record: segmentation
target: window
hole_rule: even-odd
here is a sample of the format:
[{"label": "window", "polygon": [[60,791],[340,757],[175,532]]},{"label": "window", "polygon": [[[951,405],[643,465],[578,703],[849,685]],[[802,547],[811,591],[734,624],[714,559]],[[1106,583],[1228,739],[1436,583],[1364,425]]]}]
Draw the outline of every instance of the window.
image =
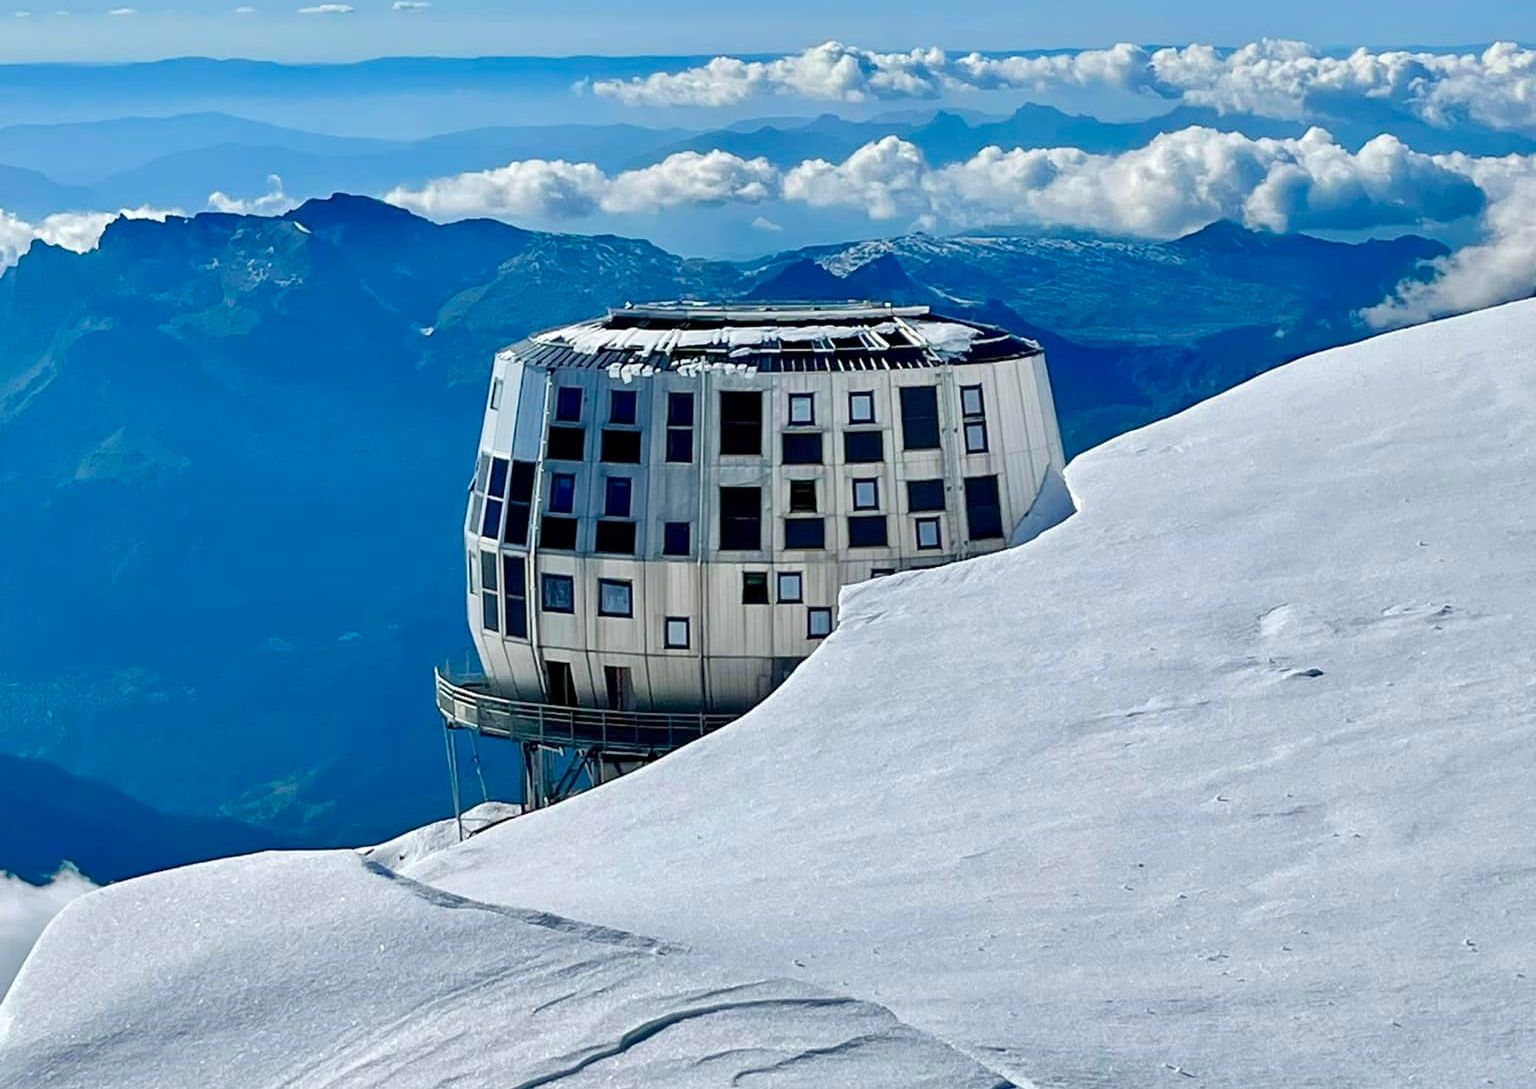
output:
[{"label": "window", "polygon": [[501,519],[503,504],[500,499],[491,498],[486,500],[481,528],[481,535],[494,540],[500,536]]},{"label": "window", "polygon": [[668,394],[668,405],[666,443],[666,460],[670,463],[692,463],[693,456],[694,395],[689,392],[674,392]]},{"label": "window", "polygon": [[782,462],[787,465],[796,464],[821,464],[823,460],[823,449],[822,434],[818,432],[807,432],[795,433],[791,432],[782,434]]},{"label": "window", "polygon": [[895,569],[888,567],[871,567],[871,578],[877,578],[889,576],[895,574]]},{"label": "window", "polygon": [[813,513],[818,510],[817,489],[816,480],[791,480],[789,484],[789,511],[795,513]]},{"label": "window", "polygon": [[927,386],[907,386],[899,390],[902,422],[903,448],[907,450],[939,449],[940,439],[936,388]]},{"label": "window", "polygon": [[874,478],[868,479],[853,479],[852,484],[853,510],[879,510],[879,480]]},{"label": "window", "polygon": [[569,663],[546,660],[545,671],[547,698],[552,705],[573,707],[578,706],[573,674]]},{"label": "window", "polygon": [[504,496],[508,473],[509,463],[507,458],[496,457],[492,459],[488,487],[488,494],[500,498]]},{"label": "window", "polygon": [[807,610],[807,637],[811,639],[819,639],[824,638],[832,632],[832,610],[828,607],[812,607]]},{"label": "window", "polygon": [[825,520],[819,517],[805,518],[785,518],[785,549],[823,549],[825,545]]},{"label": "window", "polygon": [[875,410],[874,393],[869,390],[849,393],[849,422],[855,424],[871,424],[875,422]]},{"label": "window", "polygon": [[485,631],[498,631],[500,626],[499,621],[499,608],[497,594],[493,591],[487,590],[482,592],[482,626]]},{"label": "window", "polygon": [[940,524],[940,520],[934,516],[929,518],[919,518],[915,520],[915,527],[916,547],[920,550],[936,550],[942,547]]},{"label": "window", "polygon": [[781,604],[797,604],[803,602],[803,580],[800,572],[778,572],[777,577],[777,601]]},{"label": "window", "polygon": [[568,473],[553,473],[551,477],[549,497],[547,507],[549,512],[568,514],[574,511],[576,475]]},{"label": "window", "polygon": [[627,667],[605,666],[604,671],[606,703],[607,709],[621,711],[634,709],[633,687],[631,670]]},{"label": "window", "polygon": [[526,565],[521,556],[505,555],[503,559],[503,592],[505,607],[505,634],[509,637],[525,639],[528,633],[526,590]]},{"label": "window", "polygon": [[669,649],[688,649],[690,645],[690,622],[688,618],[676,617],[666,617],[664,621],[664,648]]},{"label": "window", "polygon": [[544,573],[541,580],[541,606],[544,611],[569,614],[574,612],[574,581],[572,576]]},{"label": "window", "polygon": [[541,522],[539,542],[541,548],[556,550],[574,551],[577,546],[577,520],[569,517],[545,516]]},{"label": "window", "polygon": [[941,511],[945,509],[944,485],[942,479],[907,481],[908,509],[914,512]]},{"label": "window", "polygon": [[793,393],[788,395],[788,422],[790,426],[805,426],[814,425],[815,421],[814,402],[814,394],[808,393]]},{"label": "window", "polygon": [[641,462],[641,431],[619,430],[605,428],[601,434],[601,460],[608,463],[629,464],[637,464]]},{"label": "window", "polygon": [[743,572],[742,604],[769,604],[768,585],[768,576],[766,572]]},{"label": "window", "polygon": [[547,457],[553,460],[583,461],[585,456],[584,445],[585,428],[577,427],[551,425],[548,432],[547,443]]},{"label": "window", "polygon": [[883,461],[883,431],[855,431],[844,432],[844,461],[848,463],[876,463]]},{"label": "window", "polygon": [[720,497],[719,512],[720,548],[724,550],[741,551],[756,551],[761,549],[761,487],[730,487],[722,486],[719,490]]},{"label": "window", "polygon": [[996,539],[1004,537],[998,479],[995,475],[965,478],[965,491],[967,531],[970,540]]},{"label": "window", "polygon": [[691,553],[690,528],[689,522],[666,522],[664,526],[663,543],[663,554],[669,556],[687,556]]},{"label": "window", "polygon": [[964,425],[965,453],[986,453],[988,449],[986,422],[982,421],[966,421]]},{"label": "window", "polygon": [[556,401],[555,420],[563,422],[579,422],[581,418],[583,391],[578,387],[561,387],[556,390]]},{"label": "window", "polygon": [[602,519],[597,522],[594,541],[594,551],[601,553],[631,555],[635,554],[636,540],[636,523],[628,520],[612,520]]},{"label": "window", "polygon": [[498,579],[498,557],[495,552],[481,551],[480,556],[480,583],[483,589],[494,591],[499,588]]},{"label": "window", "polygon": [[849,547],[886,547],[888,542],[886,517],[882,515],[875,516],[856,516],[848,518]]},{"label": "window", "polygon": [[632,583],[626,580],[598,579],[598,615],[605,617],[628,618],[633,616],[633,598]]},{"label": "window", "polygon": [[762,393],[755,391],[721,391],[720,396],[720,454],[725,455],[747,455],[762,456]]},{"label": "window", "polygon": [[528,539],[528,529],[531,517],[535,470],[535,463],[528,461],[513,461],[511,467],[511,480],[506,522],[505,539],[510,544],[526,546]]},{"label": "window", "polygon": [[608,477],[605,483],[605,493],[604,516],[626,518],[631,515],[632,480],[626,477]]},{"label": "window", "polygon": [[637,416],[637,392],[632,390],[614,390],[610,392],[609,423],[616,425],[635,425]]},{"label": "window", "polygon": [[489,405],[491,410],[499,410],[503,391],[503,379],[497,378],[493,380],[490,392]]},{"label": "window", "polygon": [[983,392],[981,385],[960,387],[962,415],[967,418],[985,416]]}]

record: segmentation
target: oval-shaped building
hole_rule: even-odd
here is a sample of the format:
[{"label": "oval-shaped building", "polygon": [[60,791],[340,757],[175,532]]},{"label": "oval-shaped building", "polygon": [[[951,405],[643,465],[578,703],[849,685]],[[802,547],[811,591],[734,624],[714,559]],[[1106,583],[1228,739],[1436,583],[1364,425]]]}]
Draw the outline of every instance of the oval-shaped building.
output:
[{"label": "oval-shaped building", "polygon": [[591,320],[539,333],[499,353],[494,364],[465,530],[469,619],[489,689],[505,700],[626,712],[740,713],[762,699],[835,629],[839,588],[872,577],[935,565],[1002,548],[1064,462],[1043,353],[1038,345],[1002,330],[929,313],[927,308],[870,304],[785,306],[676,303],[625,307]]}]

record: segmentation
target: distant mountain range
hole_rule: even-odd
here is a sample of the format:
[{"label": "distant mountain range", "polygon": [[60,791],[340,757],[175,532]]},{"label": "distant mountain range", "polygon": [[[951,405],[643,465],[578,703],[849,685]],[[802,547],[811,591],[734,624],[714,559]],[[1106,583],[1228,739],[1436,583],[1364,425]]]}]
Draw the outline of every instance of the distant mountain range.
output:
[{"label": "distant mountain range", "polygon": [[[164,812],[234,820],[288,843],[369,842],[441,814],[446,798],[427,674],[430,664],[466,646],[457,530],[492,351],[532,330],[632,301],[673,297],[844,299],[920,302],[1008,326],[1045,342],[1070,453],[1183,407],[1297,355],[1364,335],[1352,314],[1445,249],[1415,236],[1359,245],[1259,234],[1225,223],[1171,243],[997,235],[923,236],[787,252],[749,263],[688,260],[633,238],[539,233],[485,220],[438,225],[368,198],[334,196],[273,219],[219,214],[111,224],[97,249],[81,255],[39,244],[0,280],[0,657],[0,752],[43,760],[118,789]],[[494,792],[514,789],[507,753],[481,753]],[[47,839],[46,822],[25,833]]]}]

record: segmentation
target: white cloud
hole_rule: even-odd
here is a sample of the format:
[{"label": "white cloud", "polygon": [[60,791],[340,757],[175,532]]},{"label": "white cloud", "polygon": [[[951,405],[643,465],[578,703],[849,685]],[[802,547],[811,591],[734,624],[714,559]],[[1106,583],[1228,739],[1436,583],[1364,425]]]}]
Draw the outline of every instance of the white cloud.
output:
[{"label": "white cloud", "polygon": [[122,209],[117,212],[68,212],[51,214],[34,224],[0,209],[0,273],[16,264],[36,240],[81,253],[94,249],[108,225],[118,218],[163,220],[180,212],[143,207],[132,209]]},{"label": "white cloud", "polygon": [[233,9],[233,13],[236,14],[243,15],[254,14],[256,10],[254,7],[248,6],[239,6]]},{"label": "white cloud", "polygon": [[33,13],[28,10],[18,10],[13,13],[16,18],[31,18]]},{"label": "white cloud", "polygon": [[419,12],[428,9],[432,6],[430,0],[394,0],[392,10],[399,12]]},{"label": "white cloud", "polygon": [[352,5],[341,3],[324,3],[316,5],[298,8],[298,14],[305,15],[344,15],[353,13],[355,9]]},{"label": "white cloud", "polygon": [[1045,56],[951,56],[933,47],[884,54],[831,41],[769,62],[718,57],[698,67],[623,80],[602,80],[587,85],[596,93],[635,106],[730,106],[763,94],[792,94],[814,99],[848,101],[888,98],[931,98],[944,91],[1003,89],[1041,91],[1070,87],[1112,87],[1232,112],[1251,112],[1272,117],[1298,119],[1351,100],[1371,100],[1396,106],[1435,124],[1448,125],[1464,117],[1502,129],[1536,129],[1536,51],[1509,42],[1495,44],[1477,54],[1358,50],[1345,57],[1323,56],[1306,43],[1268,39],[1226,52],[1200,44],[1150,51],[1126,42],[1104,49]]},{"label": "white cloud", "polygon": [[65,867],[45,886],[34,886],[4,872],[0,872],[0,997],[4,996],[30,950],[50,920],[70,901],[97,887],[71,867]]},{"label": "white cloud", "polygon": [[108,16],[121,17],[134,16],[138,14],[138,10],[130,7],[122,7],[113,9],[107,12]]},{"label": "white cloud", "polygon": [[757,216],[751,222],[750,227],[753,229],[766,232],[779,233],[785,230],[780,224],[763,216]]},{"label": "white cloud", "polygon": [[207,198],[207,205],[212,211],[245,215],[261,215],[270,216],[279,215],[297,206],[299,202],[290,197],[284,192],[282,178],[274,173],[268,177],[268,192],[258,197],[245,199],[230,196],[221,191],[215,191]]}]

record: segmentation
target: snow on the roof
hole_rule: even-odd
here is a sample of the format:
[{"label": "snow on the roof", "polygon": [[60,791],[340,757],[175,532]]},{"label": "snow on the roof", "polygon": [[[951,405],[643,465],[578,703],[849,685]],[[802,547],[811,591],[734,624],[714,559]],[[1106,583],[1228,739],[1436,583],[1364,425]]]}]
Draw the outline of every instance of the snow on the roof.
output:
[{"label": "snow on the roof", "polygon": [[1536,756],[1536,301],[1397,333],[1293,363],[1183,414],[1085,453],[1067,471],[1079,512],[1018,550],[847,589],[837,632],[759,709],[721,732],[630,776],[429,859],[411,873],[451,892],[541,908],[682,943],[744,971],[786,974],[874,999],[1021,1084],[1080,1086],[1362,1087],[1528,1085],[1536,1065],[1536,807],[1530,803]]},{"label": "snow on the roof", "polygon": [[800,981],[722,970],[676,947],[531,911],[481,906],[391,875],[345,851],[262,855],[171,871],[113,886],[73,901],[49,928],[0,1009],[0,1085],[8,1089],[321,1089],[441,1089],[445,1086],[560,1086],[564,1089],[700,1088],[727,1085],[831,1089],[992,1089],[997,1079],[973,1061],[900,1023],[883,1008]]}]

